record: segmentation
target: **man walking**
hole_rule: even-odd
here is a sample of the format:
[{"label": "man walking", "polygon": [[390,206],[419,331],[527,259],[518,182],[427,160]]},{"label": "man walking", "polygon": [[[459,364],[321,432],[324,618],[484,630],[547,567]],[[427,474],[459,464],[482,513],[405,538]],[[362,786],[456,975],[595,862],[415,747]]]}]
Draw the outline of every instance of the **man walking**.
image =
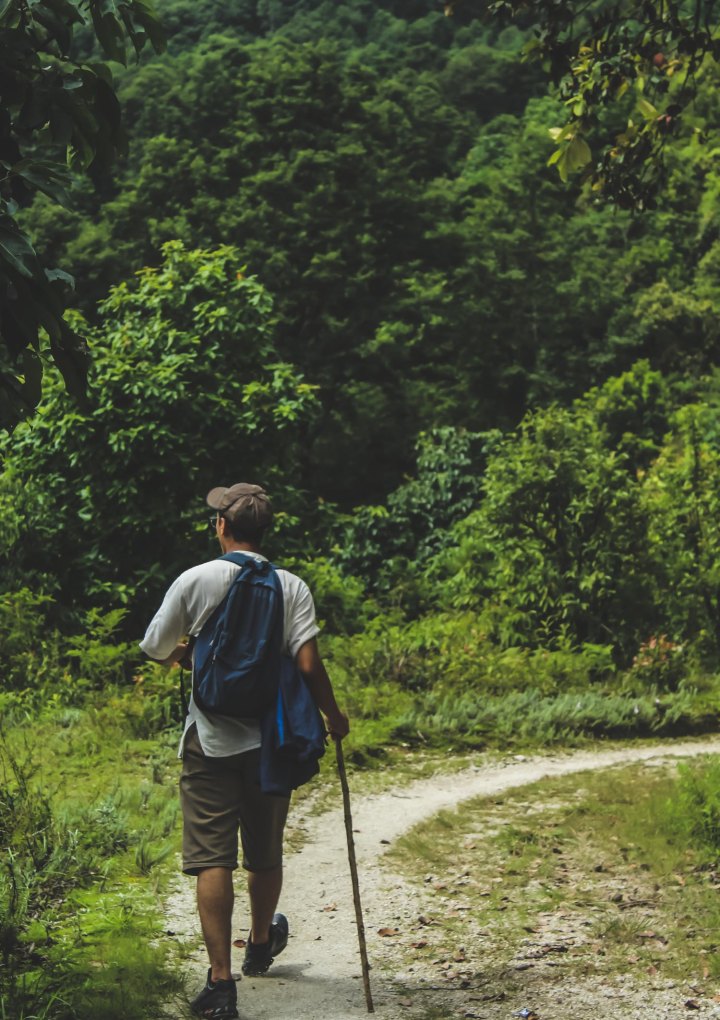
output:
[{"label": "man walking", "polygon": [[[252,924],[242,967],[244,975],[263,975],[288,942],[288,922],[284,915],[276,912],[282,885],[282,839],[290,798],[263,794],[258,784],[260,729],[258,721],[202,712],[192,698],[179,749],[183,762],[180,784],[183,819],[183,872],[197,877],[198,910],[210,965],[206,985],[191,1005],[196,1015],[221,1020],[237,1017],[237,993],[231,970],[231,932],[234,895],[232,872],[238,865],[238,828],[248,882]],[[227,593],[240,567],[229,560],[217,559],[184,571],[171,585],[140,646],[148,656],[169,666],[188,656],[187,636],[194,639]],[[301,579],[285,570],[277,570],[283,597],[283,653],[294,658],[333,738],[342,739],[349,731],[348,718],[339,708],[317,646],[318,629],[311,592]],[[269,498],[259,485],[241,483],[212,489],[206,500],[214,512],[211,521],[223,553],[237,552],[265,560],[260,550],[263,537],[274,516]]]}]

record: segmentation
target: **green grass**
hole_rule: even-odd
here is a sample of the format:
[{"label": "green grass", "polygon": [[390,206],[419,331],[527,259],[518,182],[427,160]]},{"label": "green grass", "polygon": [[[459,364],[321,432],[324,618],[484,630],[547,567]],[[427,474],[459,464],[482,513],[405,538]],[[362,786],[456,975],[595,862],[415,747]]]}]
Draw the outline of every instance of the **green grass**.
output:
[{"label": "green grass", "polygon": [[466,960],[459,968],[470,984],[496,980],[511,990],[525,961],[551,960],[554,974],[609,976],[630,971],[636,976],[659,974],[667,978],[703,980],[720,977],[720,920],[718,852],[694,838],[692,819],[677,810],[683,782],[675,768],[634,766],[553,779],[498,797],[473,801],[458,811],[442,813],[408,833],[390,850],[388,861],[414,882],[418,898],[416,909],[430,922],[422,931],[427,945],[419,952],[406,945],[409,964],[428,957],[449,959],[464,945]]},{"label": "green grass", "polygon": [[175,871],[174,854],[178,844],[176,733],[138,738],[114,695],[107,705],[97,696],[87,707],[48,711],[32,724],[32,743],[27,739],[28,724],[5,731],[0,742],[0,770],[3,774],[0,832],[5,860],[0,887],[0,952],[3,956],[0,980],[0,1015],[19,1020],[82,1020],[100,1015],[109,1020],[134,1020],[159,1015],[162,1004],[179,989],[178,947],[165,934],[162,899],[170,873]]},{"label": "green grass", "polygon": [[[13,814],[0,819],[1,845],[14,843],[19,903],[11,885],[0,886],[0,951],[5,957],[0,978],[0,1020],[90,1020],[100,1014],[108,1020],[157,1020],[166,1002],[182,1000],[183,957],[198,946],[196,940],[182,944],[166,934],[162,903],[176,880],[180,830],[177,784],[181,767],[177,755],[180,724],[156,732],[153,719],[162,718],[151,690],[152,721],[147,722],[147,694],[140,683],[132,687],[89,695],[84,705],[50,705],[38,716],[20,721],[0,736],[0,753],[5,770],[4,790],[13,790]],[[352,791],[379,790],[432,773],[439,767],[461,768],[469,758],[447,759],[401,747],[389,750],[382,763],[393,762],[393,768],[361,769],[347,756]],[[328,747],[319,777],[296,793],[287,836],[288,850],[299,849],[305,836],[301,818],[341,802],[332,746]],[[40,834],[35,856],[20,853],[19,847],[30,829]]]}]

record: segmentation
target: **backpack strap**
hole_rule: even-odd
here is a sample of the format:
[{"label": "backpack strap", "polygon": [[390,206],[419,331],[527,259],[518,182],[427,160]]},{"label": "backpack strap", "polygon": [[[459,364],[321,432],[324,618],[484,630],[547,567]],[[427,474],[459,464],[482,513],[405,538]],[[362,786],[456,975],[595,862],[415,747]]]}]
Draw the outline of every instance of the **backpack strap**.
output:
[{"label": "backpack strap", "polygon": [[241,568],[247,565],[252,566],[262,574],[268,570],[278,570],[268,559],[259,559],[251,553],[245,553],[236,551],[221,555],[218,559],[227,561],[233,563]]}]

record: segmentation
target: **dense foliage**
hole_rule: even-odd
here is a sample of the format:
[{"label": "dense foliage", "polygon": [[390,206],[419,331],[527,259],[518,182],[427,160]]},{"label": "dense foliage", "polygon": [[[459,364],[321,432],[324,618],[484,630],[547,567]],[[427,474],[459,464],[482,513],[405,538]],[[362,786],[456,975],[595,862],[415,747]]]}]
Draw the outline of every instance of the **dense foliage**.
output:
[{"label": "dense foliage", "polygon": [[85,343],[63,316],[72,279],[63,269],[50,269],[36,253],[29,237],[19,226],[15,214],[36,193],[43,193],[53,201],[68,205],[73,170],[99,174],[124,147],[125,139],[110,67],[105,61],[78,61],[72,51],[76,27],[86,27],[107,60],[125,63],[128,46],[138,55],[149,41],[158,52],[164,47],[162,35],[149,0],[45,0],[29,3],[24,0],[7,0],[0,8],[0,248],[0,428],[11,428],[36,407],[42,391],[43,361],[50,355],[72,393],[81,397],[87,365]]},{"label": "dense foliage", "polygon": [[[502,32],[461,5],[450,19],[433,2],[383,6],[362,0],[337,5],[299,0],[294,4],[162,5],[170,37],[168,53],[121,72],[117,84],[131,140],[126,165],[79,192],[75,210],[61,214],[43,198],[25,216],[40,243],[85,280],[83,314],[94,354],[89,403],[78,408],[53,377],[38,415],[4,443],[0,496],[4,508],[0,547],[7,590],[31,585],[54,598],[53,615],[71,628],[89,610],[127,605],[126,634],[136,633],[172,575],[212,551],[202,530],[202,491],[218,481],[250,476],[271,486],[282,515],[270,551],[313,577],[322,614],[335,630],[357,632],[374,618],[426,629],[435,614],[474,613],[489,649],[601,650],[615,669],[625,670],[651,646],[711,668],[718,658],[716,552],[712,530],[717,470],[713,363],[718,356],[717,187],[708,148],[696,149],[692,131],[675,139],[665,206],[639,221],[563,187],[547,164],[561,102],[548,95],[521,53],[530,23]],[[695,124],[707,133],[716,116],[715,71],[710,64],[693,69]],[[91,32],[75,43],[92,57]]]},{"label": "dense foliage", "polygon": [[[711,668],[718,658],[716,555],[712,529],[717,471],[713,363],[718,355],[716,185],[712,162],[690,132],[676,140],[665,206],[639,221],[561,186],[547,163],[560,104],[521,56],[528,24],[504,32],[475,18],[463,4],[452,19],[428,1],[409,9],[362,0],[335,5],[299,0],[294,4],[162,5],[170,37],[169,52],[120,73],[118,88],[131,138],[126,166],[81,191],[74,211],[63,214],[40,198],[25,219],[42,244],[84,279],[86,331],[94,351],[90,402],[80,409],[54,378],[36,418],[3,444],[1,546],[7,590],[30,584],[54,598],[53,615],[71,628],[90,609],[128,605],[127,635],[138,632],[170,576],[213,550],[203,532],[202,491],[218,481],[250,476],[271,486],[282,515],[270,550],[313,579],[321,614],[335,630],[358,633],[373,617],[427,630],[434,613],[475,613],[479,638],[491,649],[585,650],[623,671],[651,648]],[[708,133],[717,113],[712,65],[694,71],[696,124]],[[91,34],[77,43],[92,55]]]},{"label": "dense foliage", "polygon": [[[70,727],[81,712],[117,729],[117,741],[150,740],[178,724],[177,678],[140,664],[136,640],[178,571],[217,552],[206,525],[205,492],[241,479],[266,483],[280,513],[267,548],[274,561],[305,576],[315,595],[329,670],[353,721],[348,755],[363,760],[394,745],[506,746],[698,731],[716,726],[720,697],[720,382],[715,367],[720,351],[720,188],[713,154],[718,120],[717,70],[709,60],[693,69],[695,95],[667,148],[665,201],[641,217],[597,203],[576,183],[564,186],[549,162],[565,106],[522,55],[531,23],[504,30],[475,18],[467,1],[448,19],[434,0],[377,5],[373,0],[166,1],[159,6],[169,35],[169,51],[117,74],[130,145],[125,163],[76,188],[73,208],[62,210],[41,196],[21,217],[39,247],[83,282],[67,326],[87,337],[92,356],[87,401],[77,404],[51,367],[38,413],[0,441],[0,712],[9,723]],[[15,977],[35,966],[26,941],[30,914],[13,914],[12,888],[0,886],[5,897],[7,978],[0,999],[34,1012],[37,1002]],[[59,898],[32,883],[32,862],[22,858],[17,877],[63,930]],[[61,826],[46,803],[35,803],[56,867]],[[92,61],[97,43],[89,30],[75,37],[75,59]],[[66,943],[38,942],[33,952],[48,962]],[[87,1006],[68,971],[76,1018]],[[155,852],[137,847],[138,869]]]},{"label": "dense foliage", "polygon": [[521,58],[522,35],[515,28],[496,38],[483,22],[467,17],[445,18],[433,3],[419,4],[410,15],[360,0],[349,4],[233,5],[223,32],[217,15],[195,21],[198,39],[190,38],[188,8],[164,5],[170,18],[184,19],[166,54],[124,74],[118,85],[130,134],[130,157],[121,172],[78,195],[76,211],[60,212],[43,198],[25,218],[40,247],[78,277],[85,313],[95,321],[93,301],[141,266],[158,262],[161,244],[179,238],[189,247],[231,244],[274,298],[278,353],[319,386],[320,413],[308,436],[307,488],[347,508],[384,497],[411,466],[416,434],[436,426],[462,426],[473,432],[515,425],[530,404],[571,398],[644,356],[666,371],[702,372],[716,358],[715,183],[711,134],[717,119],[715,70],[705,65],[698,73],[696,104],[674,140],[664,206],[640,220],[577,197],[546,164],[555,146],[549,133],[564,112],[561,101],[542,95],[541,70]]},{"label": "dense foliage", "polygon": [[[558,145],[548,162],[556,165],[563,180],[576,170],[585,170],[584,178],[589,188],[608,197],[624,208],[651,208],[666,180],[665,149],[697,95],[699,74],[706,61],[720,58],[720,12],[714,0],[695,0],[687,3],[646,0],[640,5],[633,2],[606,3],[571,0],[494,0],[486,5],[473,0],[448,0],[444,9],[450,17],[458,10],[472,10],[512,24],[521,21],[530,33],[524,52],[543,62],[563,102],[565,123],[551,132]],[[595,142],[599,151],[594,158],[590,143]]]},{"label": "dense foliage", "polygon": [[93,356],[89,407],[79,410],[56,379],[32,423],[18,430],[7,456],[6,484],[20,484],[22,521],[6,548],[7,574],[61,591],[64,610],[89,600],[136,603],[150,587],[153,595],[166,579],[208,552],[207,517],[196,504],[198,492],[205,492],[229,469],[242,475],[252,464],[252,474],[280,494],[286,520],[299,499],[302,480],[302,434],[315,409],[314,389],[289,365],[278,360],[272,338],[270,297],[258,282],[246,276],[233,249],[186,252],[178,241],[165,247],[162,267],[142,272],[135,286],[118,285],[102,305],[102,337]]}]

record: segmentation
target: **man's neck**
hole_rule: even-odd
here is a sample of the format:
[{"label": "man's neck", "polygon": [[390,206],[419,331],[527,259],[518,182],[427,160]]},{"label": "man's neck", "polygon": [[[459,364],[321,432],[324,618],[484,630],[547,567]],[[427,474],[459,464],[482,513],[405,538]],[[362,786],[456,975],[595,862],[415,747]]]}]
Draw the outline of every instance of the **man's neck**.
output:
[{"label": "man's neck", "polygon": [[252,554],[261,554],[260,546],[247,542],[240,542],[233,540],[226,540],[220,544],[224,554],[225,553],[234,552],[240,552]]}]

